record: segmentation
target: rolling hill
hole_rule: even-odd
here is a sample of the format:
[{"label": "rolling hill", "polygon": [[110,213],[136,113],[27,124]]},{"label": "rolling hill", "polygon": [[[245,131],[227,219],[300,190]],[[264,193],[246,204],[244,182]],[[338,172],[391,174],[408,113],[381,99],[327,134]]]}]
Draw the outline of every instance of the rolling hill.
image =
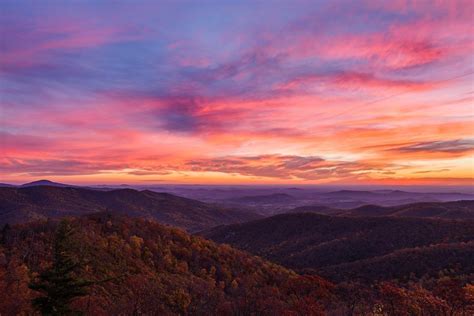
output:
[{"label": "rolling hill", "polygon": [[[382,278],[390,279],[390,274],[372,274],[354,265],[369,262],[375,266],[382,264],[390,265],[387,260],[392,256],[408,258],[407,253],[412,257],[415,251],[421,258],[425,256],[426,248],[441,244],[445,248],[462,248],[464,264],[474,257],[471,241],[474,241],[474,221],[469,220],[459,221],[395,217],[350,217],[328,216],[311,213],[300,214],[284,214],[246,223],[218,227],[202,232],[204,236],[220,243],[226,243],[299,271],[308,271],[331,277],[339,274],[341,278],[354,279],[361,278],[375,280]],[[416,261],[410,261],[418,275],[431,274],[453,266],[459,261],[456,256],[444,256],[437,266],[416,266]],[[474,265],[466,264],[462,273],[474,273]],[[404,273],[398,277],[405,278],[409,277],[409,268]],[[397,266],[392,266],[391,270],[396,270]]]},{"label": "rolling hill", "polygon": [[[436,278],[442,275],[449,275],[457,277],[461,275],[467,276],[472,282],[474,271],[473,263],[474,261],[474,240],[469,242],[451,243],[443,243],[426,246],[396,250],[388,254],[384,255],[326,267],[319,268],[318,273],[336,282],[358,279],[368,282],[372,280],[383,280],[414,281],[424,278]],[[308,273],[314,272],[317,270],[306,269]]]},{"label": "rolling hill", "polygon": [[367,205],[347,211],[341,212],[340,215],[349,216],[387,216],[410,217],[431,217],[451,219],[474,219],[474,201],[470,200],[460,200],[462,201],[442,202],[423,202],[391,207],[383,207],[375,205]]},{"label": "rolling hill", "polygon": [[222,191],[215,188],[195,190],[191,188],[176,188],[173,192],[179,195],[205,201],[251,209],[255,212],[267,216],[291,212],[314,211],[309,208],[319,208],[324,214],[333,214],[367,205],[376,205],[386,207],[392,207],[424,202],[439,203],[451,201],[474,200],[474,195],[469,193],[455,192],[412,192],[397,190],[341,190],[324,192],[329,188],[302,188],[298,190],[282,187],[254,188],[254,192],[249,192],[249,188],[237,188]]},{"label": "rolling hill", "polygon": [[0,225],[7,223],[13,224],[42,219],[89,214],[104,211],[136,217],[154,219],[162,223],[184,228],[190,231],[196,231],[222,224],[227,224],[255,219],[260,217],[253,213],[228,209],[181,197],[166,193],[159,193],[147,190],[141,191],[130,189],[121,189],[106,191],[75,187],[37,186],[17,187],[17,188],[4,187],[0,188]]},{"label": "rolling hill", "polygon": [[465,200],[474,200],[474,195],[469,193],[443,192],[412,192],[397,190],[374,190],[370,191],[360,190],[340,190],[319,194],[314,196],[314,205],[323,205],[338,209],[351,209],[366,205],[379,205],[387,207],[423,202],[443,202]]},{"label": "rolling hill", "polygon": [[288,213],[300,213],[307,212],[324,214],[328,215],[351,216],[371,216],[414,217],[440,218],[451,219],[474,219],[474,200],[459,200],[461,201],[441,202],[421,202],[389,207],[369,204],[348,210],[335,208],[322,205],[311,205],[298,207],[288,211]]}]

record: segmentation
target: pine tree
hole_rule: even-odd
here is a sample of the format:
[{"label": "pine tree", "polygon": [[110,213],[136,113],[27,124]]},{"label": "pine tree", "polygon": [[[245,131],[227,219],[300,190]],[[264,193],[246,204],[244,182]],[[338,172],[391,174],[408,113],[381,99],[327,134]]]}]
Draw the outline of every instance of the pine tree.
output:
[{"label": "pine tree", "polygon": [[33,300],[33,306],[44,315],[80,315],[83,313],[71,309],[69,305],[73,299],[87,294],[86,287],[92,284],[91,282],[79,279],[74,273],[80,267],[78,261],[72,256],[70,252],[74,242],[74,229],[67,220],[63,220],[59,225],[56,232],[54,243],[54,256],[52,266],[47,270],[41,273],[37,281],[30,284],[30,288],[44,294]]},{"label": "pine tree", "polygon": [[8,236],[9,232],[10,234],[11,229],[10,225],[8,224],[9,223],[5,224],[0,233],[0,244],[6,244]]}]

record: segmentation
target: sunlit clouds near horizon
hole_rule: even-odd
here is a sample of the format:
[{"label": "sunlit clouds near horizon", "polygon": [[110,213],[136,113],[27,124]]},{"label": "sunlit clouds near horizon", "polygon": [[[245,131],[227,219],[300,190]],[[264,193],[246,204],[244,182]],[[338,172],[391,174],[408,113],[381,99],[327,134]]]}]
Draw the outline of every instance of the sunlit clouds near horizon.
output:
[{"label": "sunlit clouds near horizon", "polygon": [[474,42],[474,1],[87,1],[2,1],[0,13],[0,162],[0,181],[17,183],[43,178],[72,183],[213,183],[380,184],[411,184],[470,185],[474,176]]}]

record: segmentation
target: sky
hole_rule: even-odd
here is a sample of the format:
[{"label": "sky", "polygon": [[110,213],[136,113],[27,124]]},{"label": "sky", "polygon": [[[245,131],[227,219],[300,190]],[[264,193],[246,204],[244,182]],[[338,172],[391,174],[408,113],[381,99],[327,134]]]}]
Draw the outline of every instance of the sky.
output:
[{"label": "sky", "polygon": [[88,183],[317,184],[381,184],[474,185],[474,40],[474,1],[468,1],[142,1],[1,1],[0,15],[0,182],[19,183],[45,178],[70,183]]}]

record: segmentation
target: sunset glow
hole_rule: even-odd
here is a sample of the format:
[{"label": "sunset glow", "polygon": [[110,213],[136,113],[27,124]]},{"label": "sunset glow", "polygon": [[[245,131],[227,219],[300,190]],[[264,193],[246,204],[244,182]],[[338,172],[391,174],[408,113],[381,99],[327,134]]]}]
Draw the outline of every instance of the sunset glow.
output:
[{"label": "sunset glow", "polygon": [[149,183],[284,184],[472,184],[474,175],[474,43],[474,1],[162,1],[111,2],[4,1],[0,13],[1,44],[0,95],[0,182],[19,183],[42,178],[71,183]]}]

